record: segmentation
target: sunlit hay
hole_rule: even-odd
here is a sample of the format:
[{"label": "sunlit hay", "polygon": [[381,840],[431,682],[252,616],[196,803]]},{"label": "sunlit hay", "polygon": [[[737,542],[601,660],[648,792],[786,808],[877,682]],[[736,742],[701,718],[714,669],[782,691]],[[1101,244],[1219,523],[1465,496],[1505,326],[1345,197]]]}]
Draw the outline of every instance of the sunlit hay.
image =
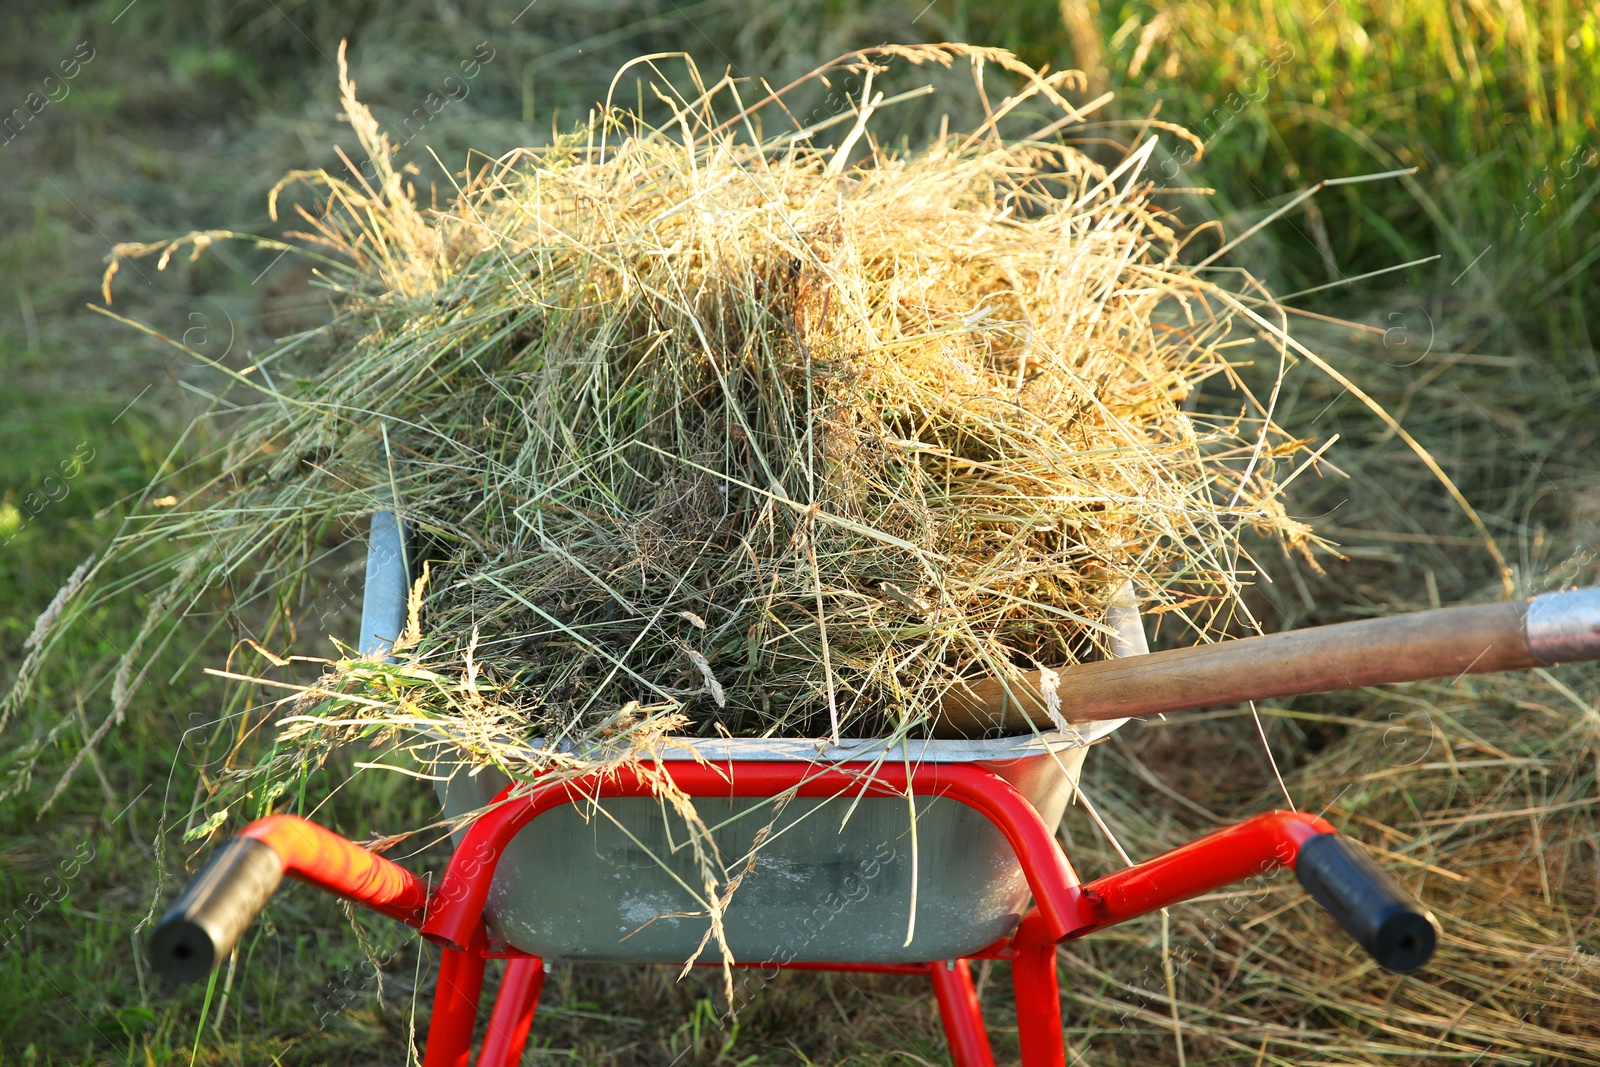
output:
[{"label": "sunlit hay", "polygon": [[[211,481],[173,509],[140,518],[126,544],[189,543],[180,604],[226,586],[236,598],[293,594],[329,525],[393,505],[433,563],[412,660],[437,677],[461,675],[473,640],[473,691],[496,694],[495,730],[511,744],[539,735],[581,748],[615,732],[620,708],[683,716],[691,733],[883,736],[928,730],[940,695],[960,680],[996,675],[1037,686],[1040,672],[1097,655],[1106,600],[1125,581],[1207,639],[1230,624],[1255,567],[1240,543],[1246,529],[1304,548],[1309,530],[1286,515],[1274,479],[1301,442],[1286,438],[1232,373],[1229,350],[1261,333],[1281,363],[1285,341],[1236,318],[1245,304],[1180,264],[1178,236],[1147,198],[1148,139],[1111,173],[1072,146],[1003,135],[1027,104],[1074,119],[1071,71],[1041,78],[1004,53],[953,45],[873,50],[832,64],[861,78],[865,103],[826,121],[841,140],[822,147],[818,129],[763,136],[761,122],[783,127],[781,99],[690,75],[682,88],[645,65],[671,118],[659,129],[617,110],[547,149],[519,151],[475,168],[448,210],[424,212],[389,161],[392,147],[342,74],[345,111],[369,158],[359,183],[325,172],[295,174],[325,197],[304,239],[346,267],[338,339],[317,375],[291,382],[273,375],[277,352],[236,377],[262,397]],[[980,130],[897,155],[872,142],[881,64],[949,64],[1000,65],[1022,86]],[[434,688],[409,696],[472,762],[492,761],[490,733]],[[1230,381],[1239,400],[1224,416],[1184,410],[1197,383],[1216,376]],[[119,249],[118,258],[205,246],[213,235]],[[346,660],[352,683],[374,667]]]},{"label": "sunlit hay", "polygon": [[[220,591],[240,606],[277,599],[283,619],[330,533],[382,507],[399,511],[431,569],[399,664],[338,659],[318,686],[298,691],[270,760],[231,760],[246,782],[312,766],[332,745],[418,743],[431,761],[500,767],[520,779],[638,762],[671,734],[902,736],[929,731],[940,696],[959,681],[1000,675],[1019,687],[1099,652],[1106,602],[1126,581],[1205,640],[1231,626],[1256,568],[1241,541],[1247,530],[1304,551],[1311,537],[1278,497],[1283,460],[1299,450],[1232,372],[1253,345],[1282,367],[1290,345],[1235,295],[1182,266],[1179,236],[1148,197],[1149,138],[1111,170],[1035,131],[1083,119],[1061,94],[1081,87],[1072,71],[1041,77],[1001,51],[947,45],[873,50],[829,65],[861,78],[861,100],[826,122],[838,144],[786,124],[781,100],[726,79],[710,86],[644,66],[668,118],[659,128],[614,109],[549,148],[519,151],[472,168],[448,210],[424,211],[390,160],[392,148],[341,72],[344,108],[369,160],[349,163],[357,182],[323,171],[293,174],[323,197],[318,211],[299,210],[345,301],[320,369],[297,378],[286,370],[304,337],[230,375],[257,398],[220,463],[221,473],[171,509],[141,516],[88,576],[152,543],[183,546],[164,603],[187,605]],[[883,69],[958,62],[1003,67],[1019,87],[974,134],[946,134],[920,152],[889,152],[869,132]],[[714,922],[731,879],[704,838],[707,908]],[[204,247],[214,233],[162,245],[122,247],[117,258]],[[1185,410],[1197,384],[1220,377],[1209,409]]]},{"label": "sunlit hay", "polygon": [[[474,631],[481,673],[526,720],[514,733],[582,740],[630,703],[683,709],[699,732],[881,735],[926,729],[939,695],[959,679],[1001,674],[1031,685],[1038,669],[1092,656],[1106,597],[1129,577],[1154,597],[1204,598],[1195,625],[1214,631],[1247,573],[1236,546],[1243,527],[1304,540],[1273,493],[1274,460],[1297,447],[1260,422],[1186,415],[1181,404],[1199,380],[1228,370],[1217,345],[1234,330],[1228,302],[1174,262],[1175,236],[1142,196],[1136,158],[1114,178],[1071,147],[952,135],[917,155],[891,156],[850,132],[865,160],[788,135],[753,144],[729,82],[696,91],[659,132],[618,112],[549,150],[518,153],[478,170],[451,209],[422,227],[348,85],[345,106],[380,172],[371,192],[327,174],[306,175],[330,196],[317,236],[362,271],[369,328],[290,409],[275,411],[233,456],[240,497],[297,503],[266,527],[273,536],[301,534],[310,515],[361,513],[389,493],[435,563],[418,654],[428,664],[454,664]],[[915,62],[950,62],[954,48],[898,51]],[[1070,79],[1031,82],[1036,101]]]}]

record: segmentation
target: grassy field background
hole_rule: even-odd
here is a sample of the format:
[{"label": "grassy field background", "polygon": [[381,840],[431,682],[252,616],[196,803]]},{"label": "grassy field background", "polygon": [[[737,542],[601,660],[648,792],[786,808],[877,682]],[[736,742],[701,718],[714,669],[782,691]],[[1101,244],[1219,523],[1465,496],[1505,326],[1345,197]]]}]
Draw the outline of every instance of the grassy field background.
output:
[{"label": "grassy field background", "polygon": [[[1095,152],[1127,145],[1149,115],[1192,127],[1207,144],[1198,157],[1170,138],[1156,171],[1172,187],[1211,186],[1214,196],[1172,195],[1183,219],[1240,233],[1320,179],[1414,167],[1414,176],[1326,190],[1267,227],[1234,258],[1293,300],[1302,338],[1388,407],[1463,489],[1509,559],[1519,595],[1595,581],[1600,570],[1600,377],[1592,309],[1600,306],[1600,128],[1600,14],[1591,3],[1336,0],[1332,3],[856,2],[397,0],[386,5],[115,1],[6,9],[0,41],[0,273],[0,682],[20,664],[35,618],[81,560],[110,535],[222,384],[217,372],[90,310],[111,245],[213,227],[276,236],[265,193],[291,167],[339,167],[335,49],[348,38],[357,86],[443,201],[468,146],[490,154],[541,140],[585,113],[621,62],[643,52],[689,50],[704,68],[784,82],[841,51],[885,41],[961,39],[1009,47],[1033,63],[1085,68],[1092,95],[1115,90]],[[1099,809],[1137,858],[1284,800],[1262,745],[1269,745],[1293,799],[1365,840],[1439,915],[1448,933],[1435,965],[1404,981],[1373,972],[1290,882],[1266,887],[1219,933],[1201,903],[1088,940],[1061,953],[1069,1040],[1079,1063],[1600,1063],[1599,719],[1595,671],[1569,667],[1536,675],[1421,684],[1263,706],[1264,739],[1248,714],[1224,712],[1132,726],[1091,755],[1086,783]],[[428,953],[391,924],[350,916],[307,890],[282,893],[213,991],[165,988],[140,966],[141,925],[174,890],[197,847],[182,841],[191,800],[213,785],[237,710],[200,669],[225,660],[238,620],[205,616],[173,624],[162,657],[96,755],[80,756],[112,704],[102,677],[149,605],[99,610],[37,698],[0,732],[0,1064],[399,1062],[425,1023]],[[785,974],[729,1024],[711,980],[659,970],[557,967],[547,987],[529,1060],[603,1064],[945,1062],[931,997],[904,980]],[[1279,413],[1306,438],[1342,437],[1329,456],[1350,477],[1296,482],[1293,506],[1343,547],[1322,573],[1282,558],[1257,596],[1261,614],[1285,627],[1503,595],[1483,540],[1406,445],[1368,410],[1313,373],[1295,373]],[[234,369],[328,312],[303,263],[232,244],[158,274],[148,262],[122,271],[113,308]],[[430,798],[392,775],[302,801],[355,838],[425,822]],[[355,625],[341,589],[361,560],[355,552],[299,623],[307,647]],[[984,1001],[1001,1057],[1016,1056],[1007,975],[999,965],[982,970]],[[1082,872],[1119,864],[1083,813],[1071,812],[1063,833]],[[472,55],[485,59],[464,98],[433,106],[446,75]],[[405,862],[436,871],[442,856],[427,851]]]}]

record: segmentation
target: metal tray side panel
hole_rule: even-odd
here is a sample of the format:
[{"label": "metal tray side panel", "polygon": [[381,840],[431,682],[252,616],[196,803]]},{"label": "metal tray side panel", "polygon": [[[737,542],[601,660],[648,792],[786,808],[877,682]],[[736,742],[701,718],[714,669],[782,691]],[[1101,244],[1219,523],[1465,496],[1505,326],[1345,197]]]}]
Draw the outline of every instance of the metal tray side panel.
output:
[{"label": "metal tray side panel", "polygon": [[[914,849],[910,806],[899,799],[862,799],[846,822],[849,800],[794,800],[785,807],[724,915],[729,945],[744,961],[911,962],[946,959],[979,950],[1011,930],[1028,901],[1026,880],[1003,835],[983,817],[955,800],[919,798]],[[518,948],[548,957],[680,963],[692,955],[706,928],[706,919],[670,915],[702,910],[694,898],[702,879],[684,843],[685,828],[649,799],[607,801],[604,814],[563,807],[533,821],[508,846],[491,889],[487,917],[493,931]],[[1087,745],[1119,726],[1119,722],[1082,724],[1068,732],[974,741],[848,741],[834,747],[800,739],[683,739],[706,760],[814,760],[823,765],[874,760],[971,763],[995,772],[1017,788],[1053,830],[1059,823],[1081,770]],[[373,515],[359,648],[383,656],[403,624],[408,582],[405,527],[395,512],[381,509]],[[759,829],[772,820],[770,801],[697,800],[730,872],[737,873]],[[463,816],[484,805],[507,784],[507,778],[487,769],[474,776],[462,772],[437,788],[447,816]],[[1118,657],[1147,651],[1131,585],[1106,618],[1118,633],[1113,650]],[[906,930],[914,899],[916,932],[907,945]]]},{"label": "metal tray side panel", "polygon": [[[914,847],[909,804],[901,799],[844,799],[792,800],[775,815],[769,799],[698,798],[695,807],[710,828],[730,874],[741,870],[759,830],[774,824],[723,916],[729,947],[739,961],[912,962],[953,958],[977,951],[1011,931],[1025,909],[1029,896],[1025,877],[1005,838],[985,817],[956,800],[918,797]],[[488,915],[492,931],[513,946],[548,958],[681,964],[695,952],[709,925],[696,895],[705,892],[682,819],[653,799],[613,799],[600,810],[561,807],[531,822],[508,846],[490,891]],[[1060,753],[981,763],[1015,785],[1052,827],[1058,824],[1086,750],[1078,747]],[[440,789],[448,816],[462,815],[491,800],[507,780],[486,770],[473,778],[461,773]],[[917,913],[912,939],[906,943],[913,898]],[[713,943],[701,958],[713,963],[722,957]]]}]

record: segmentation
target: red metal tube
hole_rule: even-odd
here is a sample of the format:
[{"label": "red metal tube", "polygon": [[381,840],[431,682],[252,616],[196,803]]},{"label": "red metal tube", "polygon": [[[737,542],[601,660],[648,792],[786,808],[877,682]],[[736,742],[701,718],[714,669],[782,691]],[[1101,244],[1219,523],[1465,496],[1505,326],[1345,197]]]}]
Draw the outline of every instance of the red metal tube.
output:
[{"label": "red metal tube", "polygon": [[864,793],[869,796],[904,796],[908,788],[918,795],[951,797],[981,812],[1003,832],[1019,859],[1044,922],[1057,940],[1088,919],[1080,914],[1076,875],[1039,815],[1009,783],[992,773],[964,764],[924,764],[907,771],[904,765],[880,765],[872,774],[791,762],[732,762],[722,765],[676,762],[644,765],[648,771],[625,767],[610,774],[593,774],[536,788],[522,797],[511,796],[516,786],[507,787],[489,809],[475,820],[452,858],[422,927],[423,935],[449,948],[468,944],[478,926],[496,865],[505,846],[532,818],[561,805],[588,800],[657,795],[653,774],[666,774],[689,796],[774,797],[793,789],[799,797],[818,798]]},{"label": "red metal tube", "polygon": [[442,956],[422,1067],[467,1067],[486,960],[480,951],[456,951],[446,949]]},{"label": "red metal tube", "polygon": [[952,1057],[953,1067],[995,1067],[995,1062],[967,962],[963,960],[952,961],[953,965],[938,960],[927,965],[939,1008],[942,1023]]},{"label": "red metal tube", "polygon": [[515,1067],[520,1062],[545,978],[544,963],[540,958],[530,956],[510,960],[500,986],[476,1067]]},{"label": "red metal tube", "polygon": [[285,874],[329,892],[368,907],[413,926],[421,927],[428,902],[427,884],[406,869],[337,834],[298,816],[283,814],[256,820],[241,830],[239,836],[252,838],[268,846],[280,859]]},{"label": "red metal tube", "polygon": [[[770,968],[774,970],[864,972],[871,973],[926,974],[929,963],[890,964],[827,962],[736,961],[730,966],[746,969],[762,970]],[[724,964],[718,960],[694,964],[699,968],[721,968]]]},{"label": "red metal tube", "polygon": [[1154,858],[1084,884],[1080,889],[1086,923],[1067,934],[1071,939],[1284,866],[1293,867],[1303,842],[1335,829],[1322,818],[1304,813],[1273,811],[1220,830]]},{"label": "red metal tube", "polygon": [[1023,918],[1013,939],[1012,980],[1017,1017],[1022,1067],[1065,1067],[1065,1045],[1061,1014],[1056,955],[1057,944],[1048,923],[1037,909],[1032,909]]}]

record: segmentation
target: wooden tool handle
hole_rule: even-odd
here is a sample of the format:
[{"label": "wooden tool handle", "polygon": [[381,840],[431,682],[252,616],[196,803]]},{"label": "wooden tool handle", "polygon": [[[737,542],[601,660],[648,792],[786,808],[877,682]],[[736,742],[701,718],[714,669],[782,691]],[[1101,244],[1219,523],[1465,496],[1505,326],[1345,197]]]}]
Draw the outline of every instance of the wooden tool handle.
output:
[{"label": "wooden tool handle", "polygon": [[[1530,648],[1527,630],[1528,601],[1438,609],[1398,616],[1355,621],[1079,665],[1061,671],[1057,689],[1062,717],[1071,722],[1091,722],[1397,682],[1529,668],[1543,663]],[[942,731],[950,735],[976,736],[1000,729],[1012,733],[1053,727],[1039,689],[990,678],[947,693],[941,704]],[[1580,595],[1554,593],[1550,599]]]}]

